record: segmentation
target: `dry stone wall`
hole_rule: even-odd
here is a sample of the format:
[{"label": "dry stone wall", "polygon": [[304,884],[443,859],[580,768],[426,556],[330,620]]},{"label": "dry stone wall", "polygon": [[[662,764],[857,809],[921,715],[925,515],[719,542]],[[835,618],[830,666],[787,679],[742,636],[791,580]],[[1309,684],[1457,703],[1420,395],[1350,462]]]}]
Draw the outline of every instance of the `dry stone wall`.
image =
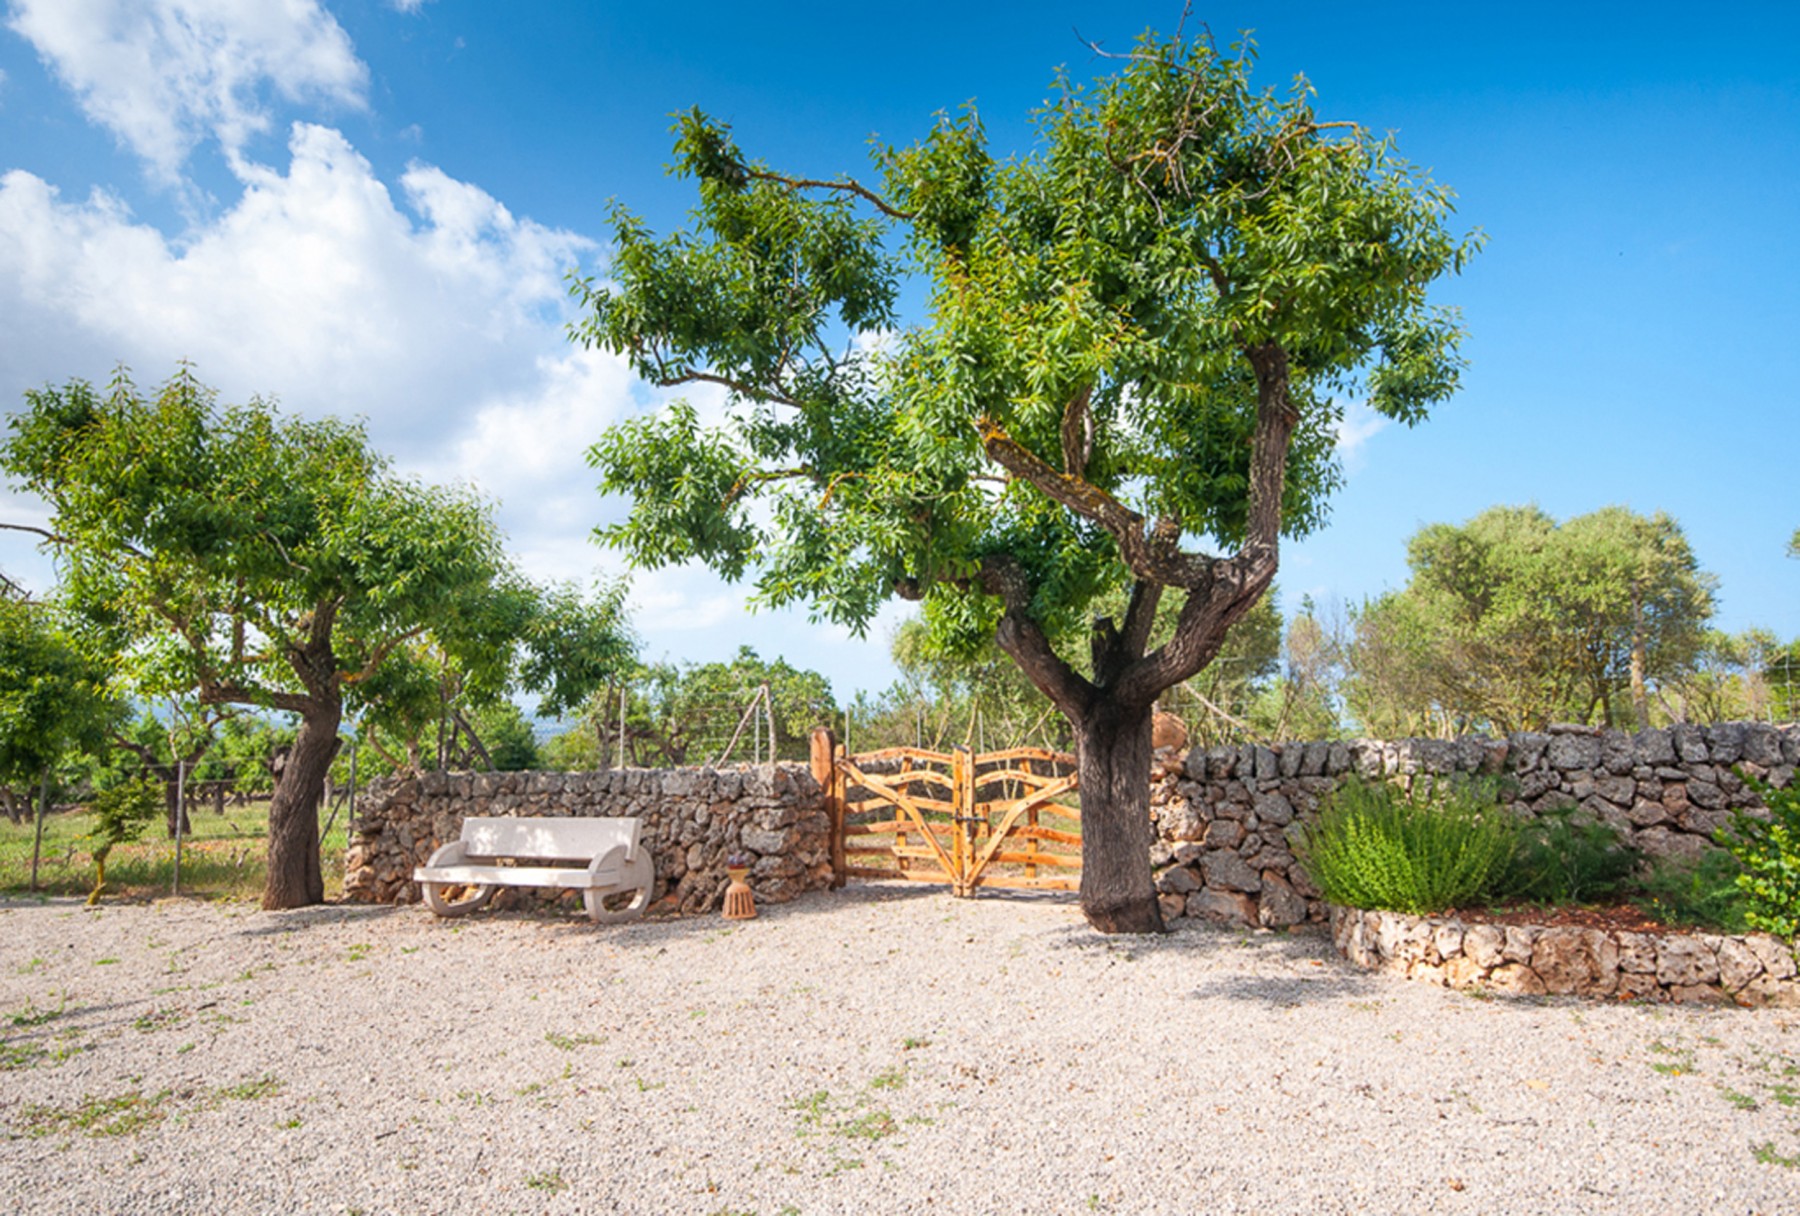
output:
[{"label": "dry stone wall", "polygon": [[[428,773],[416,778],[378,780],[361,792],[346,859],[345,897],[362,902],[416,902],[421,896],[410,875],[441,844],[457,839],[464,816],[568,816],[633,817],[642,820],[641,837],[654,859],[657,881],[653,906],[690,913],[709,910],[720,904],[727,881],[725,859],[739,853],[750,861],[749,883],[760,902],[782,902],[831,883],[830,821],[820,789],[806,765],[782,764],[730,768],[624,769],[584,773]],[[532,898],[567,899],[571,896],[505,888],[496,898],[495,906]]]},{"label": "dry stone wall", "polygon": [[1565,995],[1800,1008],[1800,969],[1791,946],[1770,935],[1643,934],[1586,928],[1472,924],[1456,918],[1432,918],[1332,906],[1331,927],[1336,948],[1355,964],[1416,980],[1466,990],[1488,990],[1525,995]]},{"label": "dry stone wall", "polygon": [[1275,747],[1244,745],[1159,752],[1152,776],[1152,809],[1160,836],[1152,854],[1165,919],[1184,914],[1271,928],[1327,919],[1328,909],[1293,854],[1299,835],[1325,795],[1349,778],[1411,780],[1421,776],[1497,776],[1514,812],[1531,816],[1555,807],[1575,806],[1616,827],[1631,844],[1652,856],[1693,855],[1704,850],[1735,808],[1760,806],[1738,770],[1783,788],[1792,782],[1800,754],[1800,726],[1726,722],[1706,727],[1687,725],[1630,734],[1579,726],[1560,726],[1506,737],[1291,743]]}]

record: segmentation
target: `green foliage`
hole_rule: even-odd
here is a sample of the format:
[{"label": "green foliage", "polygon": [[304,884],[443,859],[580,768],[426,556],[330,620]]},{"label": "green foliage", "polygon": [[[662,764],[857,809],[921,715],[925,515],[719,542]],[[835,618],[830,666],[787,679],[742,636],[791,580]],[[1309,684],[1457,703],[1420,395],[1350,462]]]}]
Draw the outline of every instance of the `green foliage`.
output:
[{"label": "green foliage", "polygon": [[1721,933],[1744,933],[1752,928],[1746,917],[1746,895],[1737,882],[1744,871],[1730,851],[1715,847],[1694,858],[1660,858],[1638,882],[1648,911],[1658,920],[1671,925],[1698,927]]},{"label": "green foliage", "polygon": [[510,701],[501,701],[477,713],[472,724],[486,747],[494,769],[498,771],[524,771],[538,767],[540,757],[533,728],[521,710]]},{"label": "green foliage", "polygon": [[[754,649],[744,645],[729,663],[680,664],[660,663],[633,668],[623,685],[603,689],[587,704],[582,725],[550,742],[547,749],[551,763],[564,769],[603,768],[618,763],[621,695],[626,702],[624,726],[627,764],[650,767],[711,763],[731,748],[730,757],[737,762],[771,754],[767,717],[774,717],[773,753],[778,759],[803,760],[809,755],[809,735],[815,726],[835,724],[840,719],[828,679],[818,673],[793,667],[783,659],[763,660]],[[767,687],[767,714],[761,700]],[[754,702],[755,715],[746,716]]]},{"label": "green foliage", "polygon": [[1570,806],[1542,813],[1519,827],[1517,843],[1508,861],[1491,879],[1488,895],[1497,900],[1518,900],[1555,904],[1587,904],[1621,893],[1630,883],[1642,857],[1624,842],[1614,828],[1580,813]]},{"label": "green foliage", "polygon": [[[1040,150],[1023,159],[995,160],[974,112],[944,118],[915,146],[877,151],[886,197],[843,178],[825,185],[786,177],[741,154],[727,127],[693,111],[680,119],[675,171],[698,182],[697,233],[658,238],[624,208],[614,210],[614,258],[606,279],[573,285],[589,314],[573,331],[583,343],[623,353],[653,383],[721,382],[733,392],[733,414],[710,428],[686,405],[611,429],[590,452],[605,491],[629,498],[629,517],[601,533],[643,567],[700,559],[729,577],[754,577],[756,603],[809,603],[817,615],[861,630],[894,592],[923,598],[925,618],[942,646],[973,648],[993,635],[1001,611],[993,560],[1003,554],[1027,583],[1019,610],[1053,636],[1087,628],[1089,602],[1129,581],[1114,532],[1096,524],[1096,504],[1112,500],[1187,537],[1243,540],[1258,406],[1257,352],[1282,351],[1282,382],[1299,420],[1286,456],[1280,510],[1290,535],[1315,528],[1338,478],[1333,452],[1339,399],[1362,392],[1381,413],[1412,423],[1455,386],[1456,319],[1426,304],[1425,284],[1459,265],[1478,242],[1449,234],[1450,195],[1360,127],[1316,122],[1304,84],[1284,98],[1250,83],[1254,52],[1153,36],[1088,90],[1063,82],[1039,116]],[[1076,497],[1049,497],[1045,477],[995,477],[991,451],[1003,440],[1070,474]],[[930,282],[928,321],[895,331],[897,284],[908,269]]]},{"label": "green foliage", "polygon": [[1298,852],[1310,876],[1330,901],[1349,906],[1426,915],[1477,901],[1511,858],[1519,826],[1495,800],[1493,789],[1475,783],[1418,785],[1408,794],[1390,785],[1350,781],[1332,794],[1304,835]]},{"label": "green foliage", "polygon": [[99,639],[76,628],[53,608],[0,596],[0,783],[25,785],[38,781],[64,760],[80,754],[99,755],[112,725],[123,716],[124,707],[109,687],[112,666]]},{"label": "green foliage", "polygon": [[1530,506],[1492,508],[1461,526],[1438,524],[1423,529],[1410,540],[1408,586],[1366,604],[1357,617],[1348,702],[1364,728],[1381,735],[1458,732],[1487,726],[1504,733],[1557,721],[1620,723],[1648,717],[1647,703],[1632,707],[1634,659],[1647,685],[1683,673],[1700,647],[1716,579],[1699,569],[1678,524],[1660,513],[1646,518],[1613,506],[1561,523]]},{"label": "green foliage", "polygon": [[116,846],[139,838],[147,825],[162,812],[162,796],[160,788],[155,782],[145,779],[137,779],[97,792],[89,804],[94,821],[90,838],[99,842],[95,852],[97,860]]},{"label": "green foliage", "polygon": [[[421,652],[452,671],[461,685],[493,698],[523,677],[555,705],[578,704],[620,649],[616,594],[589,605],[572,592],[534,589],[507,562],[488,505],[468,494],[396,476],[354,423],[286,417],[262,400],[226,408],[184,368],[151,395],[141,394],[122,371],[104,393],[82,380],[29,393],[0,450],[0,467],[50,503],[69,603],[106,636],[138,696],[213,707],[236,705],[296,714],[302,721],[296,751],[326,756],[345,709],[406,717],[415,705]],[[286,851],[288,872],[269,874],[271,907],[316,898],[317,859],[300,846]],[[279,836],[302,841],[320,790],[282,786],[274,803]],[[323,784],[323,764],[307,768]]]},{"label": "green foliage", "polygon": [[1791,784],[1779,790],[1764,782],[1746,776],[1746,783],[1758,794],[1767,809],[1766,819],[1744,808],[1733,811],[1730,823],[1717,834],[1718,843],[1729,851],[1743,869],[1735,881],[1746,897],[1745,919],[1750,926],[1791,941],[1800,935],[1800,786]]}]

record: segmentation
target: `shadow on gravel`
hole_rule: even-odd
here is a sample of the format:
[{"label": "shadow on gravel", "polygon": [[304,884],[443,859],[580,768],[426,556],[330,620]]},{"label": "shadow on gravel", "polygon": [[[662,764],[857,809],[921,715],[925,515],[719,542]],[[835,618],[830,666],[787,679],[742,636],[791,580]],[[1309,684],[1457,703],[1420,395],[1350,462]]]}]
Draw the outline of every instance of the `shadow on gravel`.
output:
[{"label": "shadow on gravel", "polygon": [[314,927],[374,923],[409,914],[431,915],[418,905],[343,904],[318,905],[310,907],[270,912],[258,912],[253,923],[245,926],[240,932],[240,936],[255,937],[284,934]]},{"label": "shadow on gravel", "polygon": [[1325,970],[1314,978],[1301,977],[1254,975],[1232,975],[1211,977],[1185,996],[1191,1000],[1210,1000],[1219,999],[1257,1004],[1269,1008],[1292,1008],[1322,1000],[1364,996],[1380,987],[1367,973],[1349,970],[1335,971]]}]

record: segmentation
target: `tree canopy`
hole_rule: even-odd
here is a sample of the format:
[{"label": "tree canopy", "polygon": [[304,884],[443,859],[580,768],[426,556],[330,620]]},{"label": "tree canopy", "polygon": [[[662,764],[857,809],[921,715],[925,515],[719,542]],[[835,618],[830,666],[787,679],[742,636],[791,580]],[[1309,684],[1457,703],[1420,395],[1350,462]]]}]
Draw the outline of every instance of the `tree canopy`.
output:
[{"label": "tree canopy", "polygon": [[[322,899],[316,811],[344,712],[380,696],[383,670],[411,643],[428,643],[473,680],[503,686],[522,663],[520,646],[543,649],[544,671],[591,673],[556,654],[572,636],[568,629],[544,624],[543,599],[507,562],[488,507],[469,494],[396,476],[356,424],[284,416],[263,400],[226,408],[185,368],[148,396],[121,373],[104,393],[83,380],[30,393],[0,451],[0,465],[53,508],[49,538],[62,563],[63,593],[72,606],[110,634],[140,695],[190,697],[199,705],[246,705],[296,714],[301,721],[290,762],[271,805],[267,907],[291,907]],[[541,679],[553,700],[586,695],[571,684],[564,690],[546,675]]]},{"label": "tree canopy", "polygon": [[[1038,117],[1039,147],[1026,156],[996,156],[973,107],[943,118],[915,145],[876,152],[881,187],[782,174],[742,154],[726,126],[695,110],[679,119],[675,170],[698,183],[696,230],[659,239],[623,207],[615,209],[615,253],[608,279],[575,284],[589,314],[575,329],[581,342],[625,353],[656,384],[717,383],[730,390],[731,416],[710,426],[687,404],[611,429],[592,449],[604,489],[630,498],[626,520],[601,532],[643,566],[699,559],[731,578],[751,577],[760,604],[807,603],[817,616],[861,629],[890,595],[919,600],[934,636],[972,651],[993,637],[1073,725],[1083,766],[1084,911],[1099,928],[1158,928],[1141,803],[1154,698],[1203,668],[1274,576],[1280,537],[1316,527],[1338,478],[1333,442],[1343,400],[1357,395],[1385,416],[1413,424],[1456,388],[1458,319],[1425,296],[1478,242],[1449,231],[1450,195],[1359,125],[1318,119],[1304,80],[1284,95],[1252,85],[1253,50],[1150,34],[1090,86],[1063,79]],[[902,327],[895,303],[904,274],[928,283],[927,318]],[[1147,645],[1163,591],[1183,597],[1168,641]],[[1096,596],[1123,589],[1126,607],[1115,618],[1084,620]],[[1083,673],[1050,640],[1080,631],[1091,659]]]},{"label": "tree canopy", "polygon": [[1678,524],[1662,513],[1647,517],[1613,506],[1559,524],[1536,506],[1491,508],[1462,525],[1431,524],[1409,541],[1410,583],[1366,606],[1357,621],[1355,676],[1349,694],[1351,709],[1370,730],[1416,731],[1424,727],[1411,713],[1442,714],[1453,730],[1488,726],[1504,732],[1558,721],[1649,724],[1649,687],[1688,670],[1704,639],[1704,626],[1712,611],[1713,577],[1700,570]]}]

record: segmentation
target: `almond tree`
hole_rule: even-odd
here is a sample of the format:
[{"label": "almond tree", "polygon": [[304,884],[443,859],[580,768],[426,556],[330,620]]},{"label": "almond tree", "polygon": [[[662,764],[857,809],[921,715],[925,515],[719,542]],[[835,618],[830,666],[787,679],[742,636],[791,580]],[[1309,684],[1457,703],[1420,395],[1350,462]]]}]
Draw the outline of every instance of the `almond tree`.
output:
[{"label": "almond tree", "polygon": [[[1152,707],[1159,693],[1202,670],[1275,575],[1280,538],[1318,525],[1338,479],[1333,439],[1343,400],[1359,396],[1384,415],[1413,424],[1457,385],[1459,323],[1425,296],[1477,243],[1449,232],[1450,195],[1360,126],[1316,118],[1304,80],[1283,96],[1251,85],[1252,49],[1149,35],[1087,88],[1064,80],[1038,117],[1039,143],[1029,155],[996,158],[973,109],[940,120],[917,145],[877,152],[881,186],[781,173],[743,155],[725,126],[696,110],[679,120],[675,170],[698,183],[697,231],[660,239],[621,207],[608,278],[574,285],[589,311],[575,333],[582,342],[625,354],[652,383],[724,385],[734,406],[728,421],[706,427],[686,404],[610,430],[591,451],[606,490],[630,496],[630,516],[602,533],[645,567],[698,559],[730,578],[753,575],[758,604],[809,603],[817,616],[861,629],[890,595],[918,601],[938,643],[951,650],[992,637],[1068,719],[1078,745],[1084,829],[1083,913],[1102,932],[1161,929],[1149,862],[1148,778]],[[927,287],[926,316],[902,327],[895,308],[907,272]],[[1172,638],[1151,647],[1151,625],[1165,593],[1181,601]],[[1092,662],[1084,675],[1052,641],[1080,630]],[[1088,621],[1090,603],[1123,588],[1124,611]]]},{"label": "almond tree", "polygon": [[570,641],[539,593],[512,570],[487,506],[469,495],[396,477],[353,423],[285,417],[261,400],[226,409],[184,368],[150,397],[121,375],[106,394],[81,381],[30,393],[0,450],[0,466],[48,501],[54,513],[47,537],[61,559],[67,601],[114,635],[140,696],[178,696],[202,706],[241,705],[295,715],[299,732],[270,804],[266,908],[291,908],[323,900],[317,812],[346,711],[367,703],[385,666],[409,643],[424,638],[477,680],[503,686],[527,646],[536,680],[558,703],[579,703],[585,687],[549,688],[559,669],[580,674],[587,669],[568,654],[550,661]]}]

